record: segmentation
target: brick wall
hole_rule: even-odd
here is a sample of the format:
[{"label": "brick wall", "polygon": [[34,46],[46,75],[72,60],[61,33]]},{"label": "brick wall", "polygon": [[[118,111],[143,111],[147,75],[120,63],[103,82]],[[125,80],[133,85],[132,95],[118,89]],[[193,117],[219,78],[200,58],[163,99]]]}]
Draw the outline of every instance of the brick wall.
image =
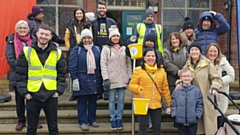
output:
[{"label": "brick wall", "polygon": [[95,13],[95,17],[96,17],[96,13],[97,9],[96,10],[97,2],[96,0],[85,0],[83,1],[84,3],[83,2],[84,7],[84,11],[87,12],[94,12]]},{"label": "brick wall", "polygon": [[0,81],[0,95],[3,94],[7,94],[9,91],[9,85],[8,74],[7,74],[1,78]]},{"label": "brick wall", "polygon": [[[239,73],[238,60],[238,52],[237,35],[237,27],[236,4],[236,0],[233,0],[232,13],[232,21],[230,25],[231,27],[231,60],[230,64],[234,67],[235,71],[235,73],[236,79],[240,79],[238,77]],[[213,0],[213,10],[220,13],[224,15],[225,19],[228,20],[228,11],[224,9],[224,2],[228,1],[226,0]],[[227,39],[228,35],[226,34],[223,35],[219,37],[220,41],[220,45],[223,52],[223,55],[224,53],[227,57],[228,52],[227,43]]]}]

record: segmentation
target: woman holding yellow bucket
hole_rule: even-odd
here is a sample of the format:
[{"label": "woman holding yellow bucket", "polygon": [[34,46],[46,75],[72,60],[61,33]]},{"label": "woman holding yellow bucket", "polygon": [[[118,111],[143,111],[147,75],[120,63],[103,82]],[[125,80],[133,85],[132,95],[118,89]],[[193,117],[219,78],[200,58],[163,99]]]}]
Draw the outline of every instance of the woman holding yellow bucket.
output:
[{"label": "woman holding yellow bucket", "polygon": [[[148,107],[148,111],[147,113],[151,115],[152,120],[153,130],[153,135],[160,135],[161,125],[161,116],[162,110],[161,97],[163,96],[167,102],[168,108],[166,109],[166,113],[170,114],[171,110],[170,111],[171,103],[171,97],[167,79],[165,71],[161,66],[158,61],[156,61],[158,57],[157,56],[155,51],[153,48],[149,48],[143,51],[143,61],[141,65],[141,66],[135,68],[132,78],[129,84],[129,90],[133,92],[135,98],[146,98],[150,99]],[[147,131],[148,120],[148,116],[146,115],[139,115],[139,135],[146,135]]]}]

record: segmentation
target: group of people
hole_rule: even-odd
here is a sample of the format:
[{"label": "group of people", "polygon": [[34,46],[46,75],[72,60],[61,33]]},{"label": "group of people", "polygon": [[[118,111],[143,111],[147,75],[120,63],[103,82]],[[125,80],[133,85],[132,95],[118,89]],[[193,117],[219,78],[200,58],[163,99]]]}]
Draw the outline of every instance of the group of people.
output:
[{"label": "group of people", "polygon": [[[143,44],[143,58],[136,60],[136,66],[132,72],[131,55],[117,27],[117,23],[112,19],[106,16],[107,9],[104,1],[98,1],[97,11],[99,15],[95,18],[93,13],[87,13],[81,8],[74,10],[73,17],[67,24],[64,40],[55,34],[48,26],[43,23],[44,12],[42,8],[37,6],[33,6],[32,13],[28,15],[28,21],[21,20],[16,23],[15,29],[16,33],[9,35],[6,39],[6,54],[7,60],[11,68],[10,73],[10,85],[14,87],[16,98],[16,107],[17,115],[19,120],[15,130],[21,130],[26,126],[25,109],[25,105],[24,100],[26,99],[27,118],[32,120],[28,120],[27,134],[32,135],[36,134],[37,128],[42,128],[42,124],[38,124],[40,110],[43,109],[46,115],[50,135],[58,135],[57,116],[57,98],[64,93],[66,86],[66,73],[70,74],[73,90],[71,100],[77,100],[78,123],[81,130],[88,131],[90,126],[97,128],[99,125],[96,120],[97,101],[106,90],[108,92],[109,104],[110,126],[111,130],[120,130],[124,128],[122,122],[124,107],[124,100],[125,92],[127,88],[134,93],[134,97],[150,98],[148,111],[148,115],[139,115],[139,135],[145,135],[149,125],[153,130],[153,135],[159,135],[161,131],[161,114],[163,110],[162,98],[164,98],[167,106],[165,110],[167,114],[171,114],[179,131],[179,135],[214,134],[218,128],[222,126],[224,121],[207,99],[209,93],[217,97],[219,106],[225,113],[228,105],[228,100],[224,97],[217,94],[218,89],[229,93],[229,83],[234,81],[234,70],[226,59],[222,54],[219,44],[218,36],[227,32],[230,27],[222,15],[213,11],[203,12],[200,17],[199,22],[196,28],[190,18],[186,17],[183,25],[183,29],[182,33],[174,32],[169,35],[167,48],[163,48],[161,39],[162,27],[154,21],[155,16],[153,11],[150,9],[145,10],[145,20],[137,25],[135,31],[128,44],[135,43]],[[60,51],[54,43],[65,44],[68,51],[66,61],[64,58],[61,49]],[[219,26],[216,26],[215,21],[218,21]],[[115,108],[115,101],[117,101],[117,108]]]}]

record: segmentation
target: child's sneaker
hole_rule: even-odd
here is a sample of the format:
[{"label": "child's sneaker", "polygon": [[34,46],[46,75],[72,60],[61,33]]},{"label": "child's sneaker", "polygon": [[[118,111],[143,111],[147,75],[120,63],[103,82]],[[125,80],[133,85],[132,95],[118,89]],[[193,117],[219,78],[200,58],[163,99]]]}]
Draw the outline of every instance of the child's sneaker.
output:
[{"label": "child's sneaker", "polygon": [[123,126],[121,120],[118,120],[116,121],[117,129],[121,129],[119,130],[123,129]]},{"label": "child's sneaker", "polygon": [[110,126],[111,130],[117,130],[117,128],[116,121],[111,121],[111,128]]}]

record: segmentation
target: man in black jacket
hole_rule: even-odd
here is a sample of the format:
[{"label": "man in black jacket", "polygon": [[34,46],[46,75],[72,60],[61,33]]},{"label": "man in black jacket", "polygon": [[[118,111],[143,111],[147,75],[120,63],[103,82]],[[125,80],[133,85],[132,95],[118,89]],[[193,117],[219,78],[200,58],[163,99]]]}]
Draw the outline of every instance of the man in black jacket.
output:
[{"label": "man in black jacket", "polygon": [[37,127],[39,116],[40,110],[43,109],[45,113],[49,130],[49,134],[54,135],[58,135],[57,115],[58,101],[58,96],[63,94],[65,90],[66,86],[65,73],[66,75],[65,66],[65,61],[62,53],[51,40],[52,36],[51,29],[45,25],[40,25],[36,33],[37,39],[30,47],[24,47],[23,51],[20,54],[18,59],[16,68],[17,78],[17,86],[19,94],[26,98],[27,118],[29,119],[28,122],[27,135],[36,135]]},{"label": "man in black jacket", "polygon": [[[29,13],[27,17],[28,21],[27,20],[29,27],[30,31],[30,35],[31,34],[35,36],[39,26],[45,24],[43,23],[44,17],[44,11],[41,7],[37,6],[33,6],[32,9],[32,13]],[[55,34],[57,33],[52,32],[52,41],[53,41],[59,44],[65,44],[65,42],[62,38],[57,35]]]}]

